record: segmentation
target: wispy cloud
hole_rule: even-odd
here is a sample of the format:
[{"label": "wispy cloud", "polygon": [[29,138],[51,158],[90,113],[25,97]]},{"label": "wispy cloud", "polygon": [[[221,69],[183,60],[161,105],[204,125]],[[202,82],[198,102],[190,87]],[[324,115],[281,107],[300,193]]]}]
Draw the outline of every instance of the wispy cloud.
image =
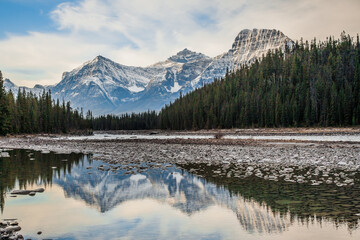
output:
[{"label": "wispy cloud", "polygon": [[360,2],[356,0],[337,1],[333,0],[305,0],[301,1],[293,0],[275,0],[271,1],[257,0],[189,0],[176,1],[156,0],[149,1],[141,0],[79,0],[60,4],[48,14],[55,27],[51,33],[45,32],[32,32],[21,35],[11,35],[0,41],[0,56],[0,66],[6,76],[20,84],[31,86],[37,83],[52,84],[60,81],[62,72],[68,71],[99,54],[103,55],[123,64],[145,66],[164,59],[186,47],[213,56],[222,53],[229,49],[237,33],[244,28],[277,28],[293,39],[303,38],[308,39],[315,37],[322,39],[329,35],[338,36],[342,30],[355,35],[360,28]]}]

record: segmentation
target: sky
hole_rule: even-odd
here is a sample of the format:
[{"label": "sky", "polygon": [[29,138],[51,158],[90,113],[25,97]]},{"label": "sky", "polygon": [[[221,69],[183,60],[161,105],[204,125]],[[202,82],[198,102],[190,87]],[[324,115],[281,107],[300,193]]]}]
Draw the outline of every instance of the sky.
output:
[{"label": "sky", "polygon": [[94,58],[99,54],[123,65],[146,66],[164,60],[185,48],[214,57],[230,49],[237,34],[243,29],[263,28],[278,29],[293,40],[306,39],[324,40],[329,36],[339,37],[341,32],[344,31],[354,37],[360,32],[360,0],[206,0],[0,0],[0,68],[4,76],[18,85],[32,87],[36,84],[51,85],[60,82],[63,72],[69,71]]}]

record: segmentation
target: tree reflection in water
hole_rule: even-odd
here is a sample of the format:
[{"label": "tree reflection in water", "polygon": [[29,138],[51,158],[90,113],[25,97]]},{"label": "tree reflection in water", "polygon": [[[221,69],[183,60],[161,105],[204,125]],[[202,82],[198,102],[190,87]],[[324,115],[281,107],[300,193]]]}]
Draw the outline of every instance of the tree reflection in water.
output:
[{"label": "tree reflection in water", "polygon": [[[218,185],[226,187],[232,194],[238,194],[246,199],[255,201],[259,203],[266,204],[274,213],[278,213],[283,216],[289,215],[292,223],[295,219],[305,223],[309,223],[315,220],[321,222],[326,219],[331,221],[337,226],[341,224],[347,224],[350,231],[359,227],[359,217],[358,215],[360,207],[360,172],[358,171],[354,177],[355,183],[353,186],[339,187],[333,184],[323,184],[316,186],[312,186],[309,184],[302,184],[287,182],[282,180],[276,181],[271,181],[253,176],[241,179],[234,177],[227,177],[226,172],[231,171],[231,167],[226,170],[225,173],[214,176],[213,171],[214,168],[220,169],[222,166],[208,166],[205,164],[190,164],[178,166],[184,169],[202,177],[208,181]],[[308,171],[304,167],[303,172]]]},{"label": "tree reflection in water", "polygon": [[52,152],[44,154],[40,152],[36,152],[27,150],[13,150],[9,151],[10,158],[0,158],[0,201],[1,213],[4,210],[6,193],[16,188],[23,189],[27,189],[27,187],[36,184],[47,186],[51,185],[54,178],[59,178],[61,173],[66,174],[71,174],[71,170],[74,165],[78,166],[84,164],[84,155],[72,153],[73,154],[56,154]]},{"label": "tree reflection in water", "polygon": [[[358,216],[355,215],[360,207],[360,193],[359,182],[355,180],[355,185],[341,188],[331,185],[324,184],[317,186],[313,186],[282,181],[269,181],[252,176],[242,179],[227,176],[226,172],[217,175],[213,175],[214,168],[222,168],[218,166],[208,166],[204,164],[195,164],[179,165],[165,168],[160,166],[156,167],[144,164],[143,171],[134,175],[129,174],[120,166],[116,171],[100,161],[93,161],[87,156],[79,154],[64,155],[51,153],[45,154],[21,150],[9,151],[10,158],[0,158],[0,182],[1,210],[4,210],[6,193],[15,188],[25,189],[35,184],[40,184],[49,187],[53,184],[61,185],[66,197],[80,199],[89,206],[94,207],[100,212],[107,212],[126,201],[149,198],[164,202],[190,215],[216,205],[223,206],[235,213],[241,226],[248,232],[269,233],[278,233],[284,231],[295,221],[306,223],[311,223],[315,221],[329,220],[336,225],[347,224],[350,230],[358,228]],[[96,168],[104,164],[108,171],[101,171]],[[355,178],[359,179],[359,173]],[[231,167],[226,170],[231,171]]]}]

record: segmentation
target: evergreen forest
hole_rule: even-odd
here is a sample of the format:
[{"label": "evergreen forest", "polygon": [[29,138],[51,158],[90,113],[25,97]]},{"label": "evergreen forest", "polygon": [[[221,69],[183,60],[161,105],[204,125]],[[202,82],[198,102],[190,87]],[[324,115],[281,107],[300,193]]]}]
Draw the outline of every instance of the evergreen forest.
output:
[{"label": "evergreen forest", "polygon": [[279,50],[268,52],[266,56],[250,65],[244,65],[236,71],[227,73],[225,77],[187,94],[166,106],[158,114],[151,112],[136,114],[125,114],[121,116],[100,116],[94,120],[94,129],[149,129],[156,128],[176,130],[227,128],[272,127],[305,127],[352,126],[360,124],[360,50],[359,35],[355,40],[343,32],[340,39],[335,40],[332,36],[323,42],[311,41],[301,41],[296,43],[284,52]]},{"label": "evergreen forest", "polygon": [[354,126],[360,124],[360,50],[359,35],[355,39],[343,32],[339,40],[331,36],[324,41],[299,41],[284,51],[278,50],[270,51],[260,60],[256,60],[250,65],[242,65],[239,70],[227,72],[226,76],[185,95],[180,94],[180,98],[166,106],[159,112],[151,111],[140,113],[124,114],[120,116],[112,115],[106,115],[93,118],[89,111],[84,118],[82,111],[72,110],[69,103],[53,102],[50,92],[37,96],[19,91],[15,100],[12,92],[6,93],[0,80],[0,134],[30,132],[28,133],[47,132],[67,132],[72,129],[117,130],[159,129],[180,130],[226,128],[277,127],[303,127]]},{"label": "evergreen forest", "polygon": [[56,102],[51,98],[51,92],[44,92],[39,96],[26,92],[20,88],[16,96],[16,98],[12,92],[5,92],[3,84],[3,77],[0,70],[0,135],[24,133],[65,133],[73,131],[92,129],[92,118],[90,110],[84,118],[83,112],[76,109],[72,109],[69,102],[62,102],[61,105],[58,99]]}]

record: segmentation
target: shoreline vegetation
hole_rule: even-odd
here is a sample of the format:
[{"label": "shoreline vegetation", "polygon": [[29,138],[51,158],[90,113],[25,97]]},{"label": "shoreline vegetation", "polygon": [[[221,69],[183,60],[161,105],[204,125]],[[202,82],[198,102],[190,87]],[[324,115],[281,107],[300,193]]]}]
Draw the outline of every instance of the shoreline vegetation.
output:
[{"label": "shoreline vegetation", "polygon": [[38,96],[19,90],[16,96],[11,92],[5,92],[3,84],[3,78],[0,71],[0,135],[28,133],[72,133],[91,134],[93,130],[193,130],[208,129],[314,127],[339,127],[360,126],[360,44],[359,35],[355,39],[343,32],[340,39],[336,40],[332,37],[322,42],[313,41],[309,42],[296,42],[294,46],[283,51],[279,50],[270,51],[261,60],[257,60],[249,66],[244,65],[234,72],[227,72],[226,76],[185,95],[180,94],[179,98],[163,108],[160,112],[152,111],[140,113],[124,114],[120,116],[112,115],[93,117],[91,111],[84,113],[82,109],[73,109],[69,103],[52,100],[50,91]]}]

